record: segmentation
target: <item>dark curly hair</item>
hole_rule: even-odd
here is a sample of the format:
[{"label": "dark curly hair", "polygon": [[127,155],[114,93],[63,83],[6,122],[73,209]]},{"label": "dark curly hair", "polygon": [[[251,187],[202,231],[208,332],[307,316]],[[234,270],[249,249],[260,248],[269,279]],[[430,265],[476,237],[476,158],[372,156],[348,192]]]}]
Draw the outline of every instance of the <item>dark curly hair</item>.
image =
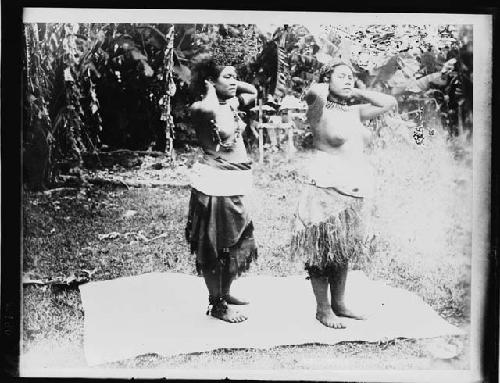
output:
[{"label": "dark curly hair", "polygon": [[346,62],[342,61],[336,61],[336,62],[329,64],[325,65],[320,69],[319,76],[319,81],[322,82],[328,82],[330,78],[331,74],[335,69],[336,68],[340,66],[347,66],[353,73],[354,74],[355,72],[352,66]]},{"label": "dark curly hair", "polygon": [[224,68],[226,66],[218,64],[212,55],[204,55],[197,58],[192,69],[192,75],[191,79],[190,90],[191,94],[194,99],[200,99],[206,92],[206,87],[205,80],[209,80],[215,82]]}]

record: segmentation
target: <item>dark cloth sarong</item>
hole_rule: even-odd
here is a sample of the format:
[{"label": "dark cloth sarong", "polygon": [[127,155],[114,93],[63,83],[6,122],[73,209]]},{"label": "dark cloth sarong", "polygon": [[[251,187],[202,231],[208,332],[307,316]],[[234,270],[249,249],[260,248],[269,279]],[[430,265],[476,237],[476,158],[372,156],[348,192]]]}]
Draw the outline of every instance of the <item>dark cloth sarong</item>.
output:
[{"label": "dark cloth sarong", "polygon": [[242,196],[212,196],[206,195],[193,188],[191,194],[186,232],[186,239],[190,243],[191,253],[196,255],[196,270],[200,274],[204,271],[213,271],[218,265],[218,261],[223,263],[231,274],[239,275],[248,269],[252,260],[257,259],[257,249],[253,234],[253,224],[244,205]]}]

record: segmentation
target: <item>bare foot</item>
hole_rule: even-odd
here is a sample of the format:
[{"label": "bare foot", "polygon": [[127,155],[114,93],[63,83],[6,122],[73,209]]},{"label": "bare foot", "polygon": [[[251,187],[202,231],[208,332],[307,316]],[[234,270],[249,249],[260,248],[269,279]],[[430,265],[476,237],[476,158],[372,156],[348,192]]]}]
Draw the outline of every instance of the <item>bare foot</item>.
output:
[{"label": "bare foot", "polygon": [[340,320],[337,315],[333,312],[331,308],[323,309],[318,308],[317,311],[316,315],[316,319],[321,322],[325,326],[337,329],[341,329],[346,327],[345,326]]},{"label": "bare foot", "polygon": [[235,305],[248,305],[249,303],[248,301],[242,300],[239,299],[231,295],[227,295],[226,297],[226,301],[228,304]]},{"label": "bare foot", "polygon": [[239,323],[244,321],[248,319],[247,316],[228,306],[223,304],[218,304],[213,307],[210,314],[214,317],[230,323]]},{"label": "bare foot", "polygon": [[358,320],[365,320],[366,318],[363,314],[357,313],[348,308],[344,303],[338,304],[333,304],[332,302],[332,309],[337,316],[344,317],[352,318]]}]

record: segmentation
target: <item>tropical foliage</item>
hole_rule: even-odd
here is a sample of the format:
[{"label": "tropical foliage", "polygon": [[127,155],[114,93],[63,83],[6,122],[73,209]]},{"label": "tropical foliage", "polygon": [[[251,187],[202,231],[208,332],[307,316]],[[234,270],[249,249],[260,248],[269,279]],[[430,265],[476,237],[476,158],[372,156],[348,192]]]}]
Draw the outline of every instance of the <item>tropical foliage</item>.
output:
[{"label": "tropical foliage", "polygon": [[[166,150],[169,138],[177,145],[194,142],[193,131],[190,127],[187,108],[191,101],[188,90],[191,63],[199,54],[210,52],[223,63],[236,64],[241,78],[255,84],[259,90],[259,97],[273,96],[278,100],[287,94],[301,95],[310,83],[317,80],[320,68],[339,59],[351,63],[363,85],[398,94],[402,111],[420,110],[424,116],[432,116],[452,133],[460,133],[465,128],[471,129],[472,95],[472,26],[384,25],[351,26],[184,24],[84,24],[50,23],[25,25],[24,92],[24,137],[28,143],[30,130],[37,124],[44,127],[50,149],[51,170],[57,169],[58,162],[71,160],[74,166],[81,164],[83,154],[111,147],[117,148]],[[457,63],[449,70],[447,82],[437,85],[429,82],[427,75],[441,70],[452,57]]]}]

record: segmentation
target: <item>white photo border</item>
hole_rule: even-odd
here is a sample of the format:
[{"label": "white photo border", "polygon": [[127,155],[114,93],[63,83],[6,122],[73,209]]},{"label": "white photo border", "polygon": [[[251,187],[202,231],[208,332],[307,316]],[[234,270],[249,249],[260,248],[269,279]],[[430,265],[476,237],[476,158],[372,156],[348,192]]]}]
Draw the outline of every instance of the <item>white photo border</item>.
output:
[{"label": "white photo border", "polygon": [[[492,117],[492,82],[493,16],[488,14],[416,13],[386,13],[263,11],[244,11],[173,9],[109,9],[69,8],[23,8],[23,23],[58,22],[112,22],[129,23],[144,22],[167,23],[235,23],[266,23],[275,25],[290,24],[328,24],[335,23],[340,25],[365,24],[469,24],[473,26],[474,49],[473,54],[474,75],[473,96],[473,226],[471,300],[471,351],[470,370],[437,371],[433,370],[344,371],[334,370],[311,371],[297,370],[281,371],[187,370],[153,370],[125,369],[121,370],[77,369],[45,370],[46,376],[99,378],[106,377],[128,378],[217,379],[275,380],[364,381],[411,382],[415,381],[438,382],[466,382],[482,380],[481,362],[482,338],[485,320],[486,296],[488,268],[488,255],[490,248],[490,229]],[[40,371],[22,370],[20,376],[39,376]]]}]

